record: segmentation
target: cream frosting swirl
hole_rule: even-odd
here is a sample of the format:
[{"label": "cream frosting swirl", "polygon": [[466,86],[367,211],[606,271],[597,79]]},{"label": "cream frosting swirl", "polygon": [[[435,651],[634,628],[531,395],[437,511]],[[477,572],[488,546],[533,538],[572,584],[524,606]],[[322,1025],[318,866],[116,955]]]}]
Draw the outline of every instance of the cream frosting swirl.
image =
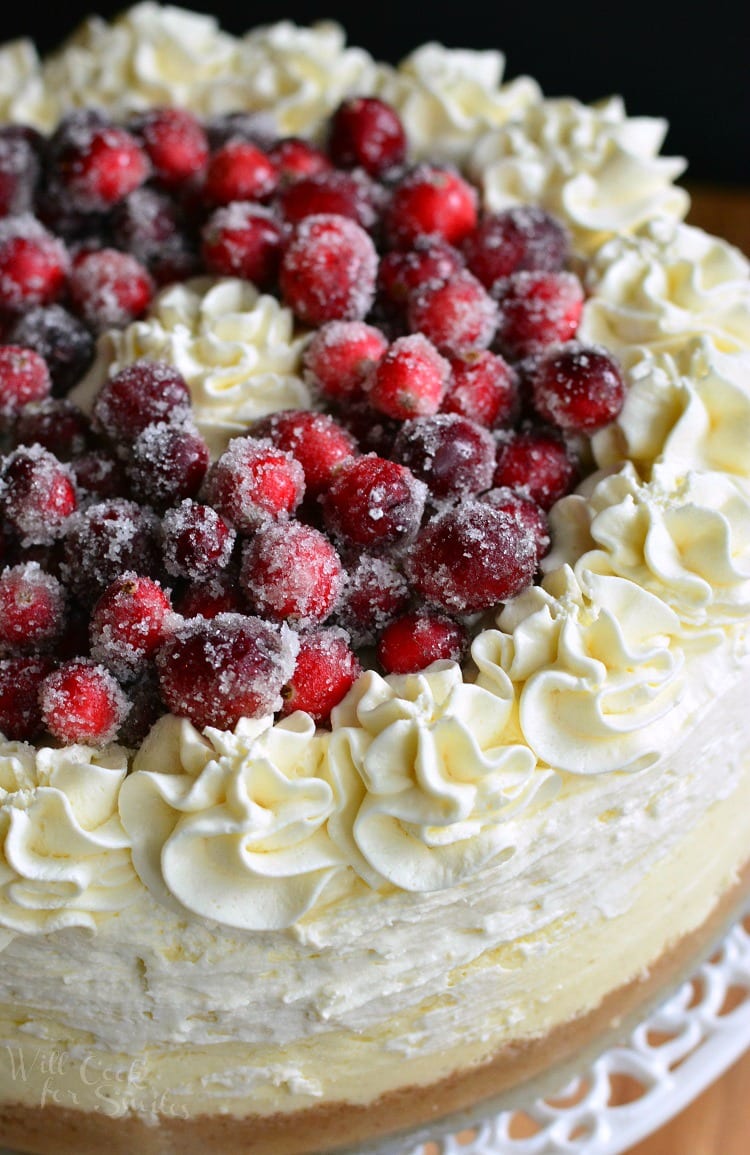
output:
[{"label": "cream frosting swirl", "polygon": [[252,420],[283,408],[311,408],[311,395],[301,376],[301,353],[307,337],[296,331],[293,314],[274,297],[261,293],[249,282],[233,278],[214,279],[205,277],[168,287],[157,295],[146,318],[119,330],[109,330],[99,339],[97,359],[88,374],[70,396],[87,409],[105,378],[138,359],[166,360],[182,373],[191,391],[194,418],[214,454],[222,452],[231,438],[244,432]]},{"label": "cream frosting swirl", "polygon": [[343,857],[328,834],[326,824],[338,801],[331,784],[319,775],[326,744],[309,715],[297,713],[273,726],[271,717],[258,720],[242,719],[232,733],[208,728],[201,734],[187,720],[166,716],[157,723],[136,756],[133,770],[120,793],[122,823],[132,839],[135,868],[152,895],[166,907],[243,930],[283,929],[298,920],[317,901],[334,874],[344,865]]},{"label": "cream frosting swirl", "polygon": [[62,749],[42,748],[37,750],[23,743],[0,742],[0,927],[32,935],[71,926],[94,928],[99,918],[119,910],[139,896],[141,888],[132,865],[129,840],[118,818],[118,795],[127,771],[127,753],[116,745],[99,752],[77,744]]},{"label": "cream frosting swirl", "polygon": [[656,118],[627,118],[621,98],[614,97],[589,107],[569,97],[529,103],[523,113],[498,130],[486,134],[478,143],[469,160],[469,170],[482,187],[485,206],[493,211],[528,202],[539,204],[568,224],[577,251],[591,254],[607,237],[632,231],[656,215],[683,218],[689,205],[687,194],[673,183],[686,168],[683,159],[657,156],[666,132],[666,122]]},{"label": "cream frosting swirl", "polygon": [[372,670],[363,676],[332,716],[333,730],[329,752],[330,772],[347,804],[331,818],[331,833],[359,874],[374,888],[387,882],[408,891],[422,892],[448,887],[475,873],[485,862],[500,855],[513,857],[515,832],[511,820],[554,778],[550,772],[538,771],[530,750],[505,732],[513,709],[513,689],[504,671],[497,669],[489,688],[464,682],[458,664],[438,661],[420,674],[382,678]]}]

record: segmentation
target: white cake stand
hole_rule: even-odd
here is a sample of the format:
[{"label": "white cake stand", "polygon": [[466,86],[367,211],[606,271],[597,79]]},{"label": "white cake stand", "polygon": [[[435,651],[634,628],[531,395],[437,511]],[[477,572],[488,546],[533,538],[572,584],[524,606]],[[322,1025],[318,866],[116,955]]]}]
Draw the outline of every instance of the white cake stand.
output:
[{"label": "white cake stand", "polygon": [[[731,929],[714,955],[664,1003],[642,1021],[625,1042],[610,1048],[587,1066],[557,1095],[540,1097],[522,1108],[504,1109],[477,1124],[468,1117],[456,1117],[456,1127],[441,1135],[429,1130],[405,1140],[394,1140],[357,1149],[375,1155],[619,1155],[674,1117],[750,1048],[750,914]],[[14,1154],[0,1149],[0,1155]]]}]

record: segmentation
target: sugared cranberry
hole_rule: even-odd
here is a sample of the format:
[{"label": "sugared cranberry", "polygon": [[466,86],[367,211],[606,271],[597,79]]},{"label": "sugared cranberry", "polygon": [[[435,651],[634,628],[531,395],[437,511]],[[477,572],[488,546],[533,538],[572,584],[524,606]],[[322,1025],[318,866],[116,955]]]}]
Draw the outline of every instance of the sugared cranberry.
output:
[{"label": "sugared cranberry", "polygon": [[499,428],[512,425],[519,415],[520,401],[518,375],[508,362],[500,355],[485,350],[478,353],[460,357],[450,358],[451,376],[441,407],[442,412],[459,414],[488,428]]},{"label": "sugared cranberry", "polygon": [[305,410],[282,410],[256,422],[249,431],[254,437],[267,437],[278,448],[290,453],[302,466],[304,473],[306,498],[315,498],[329,485],[339,465],[358,452],[356,443],[351,433],[328,414]]},{"label": "sugared cranberry", "polygon": [[8,419],[17,416],[28,403],[42,401],[49,395],[51,388],[51,378],[45,360],[35,351],[15,345],[2,345],[0,349],[0,425],[4,424]]},{"label": "sugared cranberry", "polygon": [[38,148],[21,125],[0,125],[0,217],[8,215],[18,215],[31,210],[40,171]]},{"label": "sugared cranberry", "polygon": [[378,258],[376,250],[367,232],[347,217],[331,214],[308,216],[297,226],[293,238],[282,256],[279,281],[283,300],[304,323],[315,326],[334,320],[356,320],[365,318],[374,297]]},{"label": "sugared cranberry", "polygon": [[92,658],[107,667],[122,681],[127,681],[143,669],[145,661],[153,656],[169,632],[174,620],[170,598],[158,582],[132,572],[125,572],[113,581],[103,592],[94,607],[91,615],[89,631]]},{"label": "sugared cranberry", "polygon": [[32,741],[42,728],[42,717],[39,702],[39,688],[54,666],[49,657],[31,656],[22,657],[0,658],[0,734],[9,741]]},{"label": "sugared cranberry", "polygon": [[65,592],[60,582],[53,576],[42,570],[38,563],[30,562],[0,570],[0,651],[20,653],[47,648],[61,633],[64,625],[65,603]]},{"label": "sugared cranberry", "polygon": [[269,157],[256,145],[248,141],[234,139],[229,141],[213,154],[208,164],[203,185],[203,194],[208,205],[215,206],[227,205],[234,201],[244,201],[263,200],[270,196],[278,182],[278,172]]},{"label": "sugared cranberry", "polygon": [[174,599],[175,609],[186,619],[200,617],[210,621],[220,614],[247,612],[247,603],[243,593],[239,586],[236,573],[223,571],[202,579],[191,581],[176,594]]},{"label": "sugared cranberry", "polygon": [[112,248],[103,248],[82,253],[74,262],[69,281],[69,294],[73,309],[93,331],[100,333],[110,328],[123,328],[145,312],[153,297],[154,285],[150,275],[144,266],[131,255]]},{"label": "sugared cranberry", "polygon": [[498,322],[497,337],[503,352],[512,357],[521,358],[538,352],[554,343],[567,341],[574,336],[580,321],[584,300],[583,290],[580,282],[574,274],[568,272],[520,271],[503,280],[496,293],[498,304]]},{"label": "sugared cranberry", "polygon": [[338,170],[318,172],[287,184],[281,188],[276,199],[276,207],[288,224],[297,225],[306,218],[315,215],[337,215],[350,219],[366,230],[371,230],[378,220],[379,197],[376,185],[361,172],[349,173]]},{"label": "sugared cranberry", "polygon": [[128,252],[147,268],[158,284],[174,279],[185,279],[197,270],[198,256],[185,221],[174,199],[164,192],[149,186],[144,186],[134,191],[117,206],[112,217],[113,238],[116,246]]},{"label": "sugared cranberry", "polygon": [[457,414],[438,414],[432,417],[420,418],[405,422],[397,436],[392,449],[393,458],[405,465],[429,487],[432,497],[438,499],[455,499],[482,492],[490,488],[494,476],[496,445],[490,433],[483,427]]},{"label": "sugared cranberry", "polygon": [[510,487],[531,498],[545,510],[549,510],[554,503],[572,489],[577,479],[577,467],[561,439],[553,433],[532,430],[513,433],[501,442],[498,449],[497,462],[493,483],[497,487]]},{"label": "sugared cranberry", "polygon": [[65,393],[81,378],[92,362],[95,349],[93,336],[82,322],[61,305],[54,304],[46,307],[40,306],[30,310],[16,320],[7,334],[7,341],[33,349],[43,357],[49,369],[55,392]]},{"label": "sugared cranberry", "polygon": [[417,333],[395,340],[371,372],[366,383],[368,400],[374,409],[398,420],[438,413],[450,377],[450,365],[429,340],[421,334]]},{"label": "sugared cranberry", "polygon": [[381,177],[402,164],[406,158],[407,142],[405,130],[398,114],[392,106],[375,97],[353,97],[344,101],[335,111],[329,122],[327,146],[334,163],[343,168],[361,167],[374,177]]},{"label": "sugared cranberry", "polygon": [[570,342],[552,350],[538,359],[530,372],[529,382],[533,404],[540,417],[566,432],[592,434],[615,419],[621,410],[625,396],[625,384],[617,362],[605,349]]},{"label": "sugared cranberry", "polygon": [[435,611],[423,609],[409,612],[398,618],[385,627],[379,639],[376,652],[377,660],[387,674],[405,674],[419,671],[439,660],[461,661],[467,649],[468,637],[466,629],[450,618]]},{"label": "sugared cranberry", "polygon": [[70,465],[79,493],[79,501],[81,505],[117,497],[125,497],[127,493],[127,481],[122,463],[111,454],[103,450],[93,450],[73,459]]},{"label": "sugared cranberry", "polygon": [[273,212],[261,205],[243,202],[235,202],[212,212],[202,231],[201,252],[208,271],[219,276],[236,276],[252,281],[262,289],[269,289],[275,283],[286,233]]},{"label": "sugared cranberry", "polygon": [[141,114],[128,126],[144,148],[150,160],[154,177],[163,185],[171,188],[204,171],[209,157],[209,145],[207,135],[197,118],[186,109],[174,107],[152,108]]},{"label": "sugared cranberry", "polygon": [[361,393],[362,386],[370,368],[378,362],[388,348],[388,341],[379,329],[362,321],[331,321],[321,326],[314,334],[304,349],[303,361],[306,380],[328,400],[341,403]]},{"label": "sugared cranberry", "polygon": [[61,126],[51,144],[51,153],[54,178],[67,195],[74,206],[84,212],[107,211],[144,183],[150,174],[150,165],[147,155],[133,135],[120,127],[104,122],[99,118],[72,117]]},{"label": "sugared cranberry", "polygon": [[2,463],[0,470],[0,511],[7,524],[25,545],[50,544],[62,533],[67,521],[77,508],[77,497],[70,469],[40,445],[18,447]]},{"label": "sugared cranberry", "polygon": [[156,544],[156,519],[153,513],[129,500],[115,498],[99,502],[77,512],[68,523],[63,544],[63,562],[62,567],[64,582],[84,601],[91,601],[98,597],[105,588],[123,572],[132,570],[142,575],[153,576],[157,570],[159,555]]},{"label": "sugared cranberry", "polygon": [[147,360],[143,359],[132,363],[104,382],[95,400],[92,413],[94,425],[115,443],[128,446],[147,426],[161,422],[178,422],[186,420],[190,413],[190,392],[183,376],[167,362]]},{"label": "sugared cranberry", "polygon": [[209,450],[201,434],[191,421],[178,423],[162,422],[151,424],[139,433],[130,448],[126,463],[126,469],[134,495],[137,499],[158,509],[164,509],[184,499],[196,496],[202,484],[210,463]]},{"label": "sugared cranberry", "polygon": [[237,110],[232,112],[218,114],[209,118],[204,124],[211,151],[216,152],[232,141],[244,141],[257,145],[263,152],[268,152],[276,141],[277,135],[272,118],[266,113],[259,111],[254,112]]},{"label": "sugared cranberry", "polygon": [[326,536],[312,527],[296,521],[282,525],[271,524],[261,528],[245,546],[240,576],[240,583],[256,612],[275,621],[286,621],[300,627],[321,623],[332,613],[340,594],[343,581],[343,569],[337,552]]},{"label": "sugared cranberry", "polygon": [[40,444],[62,461],[70,461],[84,453],[89,442],[89,422],[82,410],[67,398],[47,398],[42,401],[31,403],[25,406],[16,423],[15,436],[18,443],[27,445]]},{"label": "sugared cranberry", "polygon": [[537,560],[541,561],[550,548],[551,540],[548,520],[542,507],[532,499],[509,487],[490,489],[481,496],[480,500],[514,517],[522,527],[531,534],[536,544]]},{"label": "sugared cranberry", "polygon": [[54,737],[65,744],[84,743],[101,747],[112,741],[128,712],[129,702],[115,678],[106,668],[86,659],[74,659],[63,664],[41,682],[39,693],[43,724]]},{"label": "sugared cranberry", "polygon": [[214,726],[223,729],[232,729],[241,717],[260,717],[274,712],[282,707],[281,690],[293,673],[297,647],[296,637],[287,630],[283,632],[258,617],[236,614],[222,614],[211,620],[193,618],[177,629],[157,653],[157,666],[162,697],[172,713],[189,718],[196,727]]},{"label": "sugared cranberry", "polygon": [[523,205],[485,215],[471,233],[463,241],[463,251],[469,268],[488,290],[496,290],[503,279],[520,270],[530,270],[556,272],[564,268],[569,255],[569,242],[567,233],[562,224],[539,206]]},{"label": "sugared cranberry", "polygon": [[60,296],[65,285],[69,267],[69,258],[64,244],[56,237],[35,217],[28,213],[0,219],[0,309],[12,313],[25,312],[33,307],[50,304]]},{"label": "sugared cranberry", "polygon": [[458,246],[477,224],[478,200],[476,191],[453,169],[422,164],[416,167],[397,184],[384,214],[384,225],[387,242],[393,248],[410,248],[421,238],[426,237],[441,239]]},{"label": "sugared cranberry", "polygon": [[326,171],[330,171],[332,163],[325,153],[307,140],[295,137],[285,137],[269,148],[268,153],[269,158],[275,166],[283,183],[288,183]]},{"label": "sugared cranberry", "polygon": [[127,690],[130,707],[125,718],[121,724],[117,736],[118,743],[132,749],[139,747],[154,724],[165,711],[165,706],[161,699],[158,681],[153,663],[149,663],[135,681],[128,684]]},{"label": "sugared cranberry", "polygon": [[389,558],[363,554],[355,565],[348,570],[339,604],[336,611],[336,618],[349,633],[355,645],[368,645],[373,643],[388,623],[407,609],[411,595],[405,577]]},{"label": "sugared cranberry", "polygon": [[439,239],[431,238],[419,238],[411,249],[393,250],[382,256],[378,272],[378,290],[380,299],[388,309],[399,311],[404,310],[412,293],[423,287],[445,283],[464,268],[464,262],[459,250]]},{"label": "sugared cranberry", "polygon": [[515,596],[532,582],[536,568],[536,547],[531,535],[523,530],[514,517],[475,500],[469,500],[442,513],[422,529],[406,560],[406,572],[414,588],[426,601],[450,614],[460,615],[486,609]]},{"label": "sugared cranberry", "polygon": [[237,437],[232,440],[227,449],[211,467],[206,478],[205,499],[233,526],[241,533],[253,532],[269,520],[286,519],[299,505],[304,494],[304,472],[302,466],[288,453],[276,448],[270,440],[247,437]]},{"label": "sugared cranberry", "polygon": [[418,531],[424,509],[427,489],[405,466],[369,453],[342,463],[322,501],[325,525],[334,536],[347,544],[367,548],[401,545],[413,539]]},{"label": "sugared cranberry", "polygon": [[293,674],[281,691],[283,702],[281,713],[284,717],[298,710],[307,712],[319,724],[326,724],[333,708],[341,702],[363,670],[356,656],[351,649],[347,635],[343,630],[333,627],[312,629],[300,635],[298,652]]},{"label": "sugared cranberry", "polygon": [[497,307],[479,281],[466,270],[461,270],[442,283],[428,283],[412,291],[407,308],[407,323],[411,332],[421,332],[442,352],[453,356],[470,354],[488,348],[494,337],[497,324]]},{"label": "sugared cranberry", "polygon": [[181,503],[164,514],[161,530],[163,559],[167,572],[173,575],[190,579],[199,579],[207,577],[223,569],[229,564],[236,537],[235,532],[214,508],[185,498]]}]

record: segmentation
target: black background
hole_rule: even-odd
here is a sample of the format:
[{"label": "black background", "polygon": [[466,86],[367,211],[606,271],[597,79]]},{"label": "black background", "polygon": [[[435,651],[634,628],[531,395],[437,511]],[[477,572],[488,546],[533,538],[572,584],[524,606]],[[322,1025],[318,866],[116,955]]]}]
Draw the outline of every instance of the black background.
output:
[{"label": "black background", "polygon": [[[616,93],[623,94],[629,115],[663,115],[671,125],[663,152],[689,158],[688,179],[750,185],[750,6],[746,0],[706,0],[682,5],[604,0],[514,0],[510,4],[491,0],[455,0],[451,3],[407,0],[391,5],[383,0],[314,0],[290,3],[191,3],[183,6],[214,13],[224,28],[237,35],[250,27],[286,18],[305,24],[331,18],[345,26],[349,43],[365,47],[377,58],[394,64],[423,41],[435,40],[451,47],[498,48],[506,54],[506,80],[525,73],[536,77],[547,96],[573,95],[586,102]],[[54,48],[91,10],[109,18],[124,7],[123,3],[71,0],[49,8],[6,2],[0,22],[3,39],[30,35],[44,52]]]}]

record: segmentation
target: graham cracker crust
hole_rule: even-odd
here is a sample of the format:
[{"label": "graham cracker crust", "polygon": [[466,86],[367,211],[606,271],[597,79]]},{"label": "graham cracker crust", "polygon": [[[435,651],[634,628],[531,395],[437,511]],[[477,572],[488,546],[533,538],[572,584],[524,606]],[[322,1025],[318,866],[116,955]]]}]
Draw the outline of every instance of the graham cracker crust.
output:
[{"label": "graham cracker crust", "polygon": [[463,1128],[489,1110],[558,1090],[574,1070],[630,1031],[650,1007],[661,1001],[708,956],[741,912],[750,892],[750,861],[733,887],[718,902],[709,919],[666,951],[645,975],[611,992],[595,1009],[554,1029],[548,1035],[507,1045],[490,1060],[428,1086],[406,1086],[365,1105],[340,1101],[273,1116],[200,1115],[188,1120],[163,1116],[154,1125],[135,1115],[116,1118],[102,1113],[78,1111],[54,1105],[39,1107],[13,1103],[0,1106],[0,1143],[30,1155],[125,1155],[291,1155],[326,1155],[330,1152],[363,1152],[373,1142],[426,1126],[445,1131],[448,1116]]}]

